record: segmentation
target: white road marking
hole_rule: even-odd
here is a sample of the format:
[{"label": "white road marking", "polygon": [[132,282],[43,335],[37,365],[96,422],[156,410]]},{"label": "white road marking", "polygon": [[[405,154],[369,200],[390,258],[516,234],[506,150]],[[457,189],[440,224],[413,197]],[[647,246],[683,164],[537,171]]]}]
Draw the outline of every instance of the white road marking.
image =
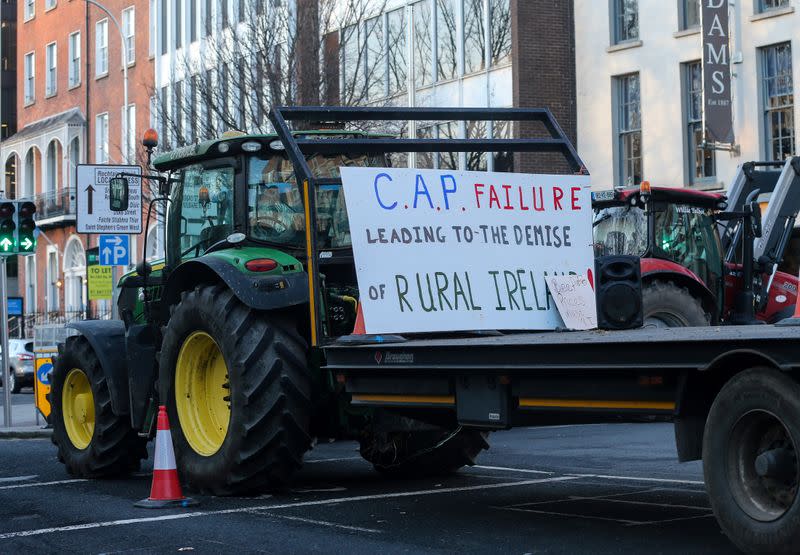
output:
[{"label": "white road marking", "polygon": [[345,457],[339,458],[321,459],[317,459],[305,460],[304,463],[316,463],[331,462],[335,462],[353,460],[363,460],[363,458],[359,456],[354,457]]},{"label": "white road marking", "polygon": [[154,522],[210,516],[253,512],[258,511],[272,511],[280,509],[334,504],[373,500],[433,495],[447,493],[527,486],[528,485],[575,480],[582,478],[578,476],[560,476],[555,477],[509,482],[497,484],[482,484],[478,485],[387,493],[324,499],[319,500],[272,505],[268,505],[209,511],[188,512],[147,517],[88,523],[65,526],[19,531],[0,534],[0,540],[21,537],[27,537],[53,533],[93,529]]},{"label": "white road marking", "polygon": [[542,471],[538,470],[528,469],[524,469],[505,467],[496,466],[480,465],[475,465],[471,467],[474,468],[492,470],[509,471],[525,473],[541,474],[550,475],[555,474],[552,472]]},{"label": "white road marking", "polygon": [[677,508],[704,511],[712,511],[710,507],[686,505],[642,501],[622,499],[584,497],[569,497],[569,501],[579,501],[594,500],[603,501],[611,503],[618,503],[651,506],[655,506],[665,508]]},{"label": "white road marking", "polygon": [[38,475],[29,475],[25,476],[5,477],[0,478],[0,483],[16,482],[30,480],[38,477]]},{"label": "white road marking", "polygon": [[653,525],[669,523],[688,520],[714,517],[713,512],[708,514],[699,515],[684,517],[680,517],[676,518],[653,521],[640,522],[636,522],[629,524],[625,524],[628,526],[632,526]]},{"label": "white road marking", "polygon": [[382,531],[380,530],[355,526],[345,525],[327,521],[311,519],[301,517],[285,515],[278,515],[267,512],[263,512],[259,511],[258,514],[263,514],[272,517],[288,520],[295,521],[317,525],[343,529],[351,531],[371,533],[382,533]]},{"label": "white road marking", "polygon": [[83,482],[89,481],[86,479],[69,479],[67,480],[53,481],[47,482],[43,482],[31,483],[8,485],[4,486],[0,486],[0,490],[33,487],[65,484]]},{"label": "white road marking", "polygon": [[522,508],[520,507],[494,507],[492,508],[503,510],[532,513],[563,517],[570,517],[593,520],[607,521],[631,525],[640,524],[640,522],[623,519],[617,519],[606,517],[570,513],[554,511],[548,511]]},{"label": "white road marking", "polygon": [[616,496],[634,495],[653,492],[659,490],[656,488],[652,488],[650,489],[631,492],[627,492],[616,494],[607,494],[595,496],[571,496],[561,499],[551,499],[533,502],[528,502],[509,505],[505,507],[523,507],[557,503],[573,501],[578,499],[583,500],[604,500]]}]

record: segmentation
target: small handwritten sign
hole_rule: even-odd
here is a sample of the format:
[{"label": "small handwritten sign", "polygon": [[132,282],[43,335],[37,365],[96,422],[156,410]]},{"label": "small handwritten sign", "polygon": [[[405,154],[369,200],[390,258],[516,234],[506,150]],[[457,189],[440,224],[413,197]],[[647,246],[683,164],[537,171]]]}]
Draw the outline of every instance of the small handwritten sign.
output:
[{"label": "small handwritten sign", "polygon": [[582,330],[593,329],[597,327],[597,319],[595,293],[589,281],[585,275],[553,275],[546,278],[548,287],[558,310],[567,328],[575,330]]}]

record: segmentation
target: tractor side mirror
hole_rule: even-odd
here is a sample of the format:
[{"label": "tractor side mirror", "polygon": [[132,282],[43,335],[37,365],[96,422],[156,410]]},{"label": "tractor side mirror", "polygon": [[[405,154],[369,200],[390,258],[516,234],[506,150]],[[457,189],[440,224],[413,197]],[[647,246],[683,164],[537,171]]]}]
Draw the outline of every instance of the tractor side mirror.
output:
[{"label": "tractor side mirror", "polygon": [[129,202],[129,186],[128,179],[123,177],[115,177],[110,179],[109,184],[109,196],[110,210],[114,212],[122,212],[128,210]]},{"label": "tractor side mirror", "polygon": [[761,207],[759,203],[753,200],[750,204],[751,219],[751,223],[753,231],[753,236],[756,238],[760,238],[762,235],[762,218]]}]

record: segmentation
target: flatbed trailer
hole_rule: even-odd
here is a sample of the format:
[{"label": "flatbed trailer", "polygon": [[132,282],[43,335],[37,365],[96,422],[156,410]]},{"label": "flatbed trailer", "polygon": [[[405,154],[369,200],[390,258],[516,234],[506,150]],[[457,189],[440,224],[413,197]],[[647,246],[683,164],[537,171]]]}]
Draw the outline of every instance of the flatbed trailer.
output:
[{"label": "flatbed trailer", "polygon": [[800,547],[800,504],[797,496],[799,469],[795,446],[800,446],[800,327],[768,325],[714,327],[462,335],[458,337],[411,337],[351,336],[325,347],[327,367],[345,387],[354,404],[374,407],[422,421],[455,420],[461,426],[495,430],[566,422],[641,421],[643,416],[674,421],[679,461],[703,459],[707,488],[716,517],[733,542],[744,551],[760,553],[797,552]]}]

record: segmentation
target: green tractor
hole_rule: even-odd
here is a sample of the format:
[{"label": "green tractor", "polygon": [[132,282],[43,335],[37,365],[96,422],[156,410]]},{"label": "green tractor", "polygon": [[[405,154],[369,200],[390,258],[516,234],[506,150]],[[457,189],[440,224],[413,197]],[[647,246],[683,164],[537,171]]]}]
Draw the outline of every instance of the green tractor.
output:
[{"label": "green tractor", "polygon": [[[224,495],[285,487],[317,439],[348,438],[360,440],[362,455],[378,469],[389,474],[444,473],[471,463],[488,444],[482,430],[460,427],[450,412],[431,410],[418,412],[352,405],[335,373],[325,367],[322,345],[352,333],[357,318],[358,290],[339,170],[340,166],[388,166],[389,138],[357,131],[330,130],[290,131],[280,108],[270,113],[277,135],[232,134],[160,155],[151,160],[155,172],[143,178],[157,181],[161,195],[148,208],[148,222],[154,206],[165,206],[165,260],[149,264],[144,261],[117,283],[120,320],[81,321],[69,325],[80,332],[61,345],[53,373],[51,394],[53,437],[60,460],[71,475],[92,478],[123,475],[136,469],[147,455],[146,442],[154,437],[157,407],[167,405],[178,467],[185,482],[195,490]],[[121,175],[110,184],[111,210],[127,208],[127,178]],[[296,117],[310,122],[339,121],[337,114],[318,109]],[[148,131],[144,142],[149,158],[158,140]],[[398,143],[394,151],[411,149]],[[462,145],[462,151],[479,145]]]}]

